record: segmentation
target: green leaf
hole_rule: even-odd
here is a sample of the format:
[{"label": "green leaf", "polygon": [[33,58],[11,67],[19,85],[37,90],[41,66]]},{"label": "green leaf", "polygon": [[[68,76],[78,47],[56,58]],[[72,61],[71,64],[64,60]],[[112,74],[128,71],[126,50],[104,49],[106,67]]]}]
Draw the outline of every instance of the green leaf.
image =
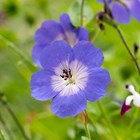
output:
[{"label": "green leaf", "polygon": [[4,135],[2,130],[0,130],[0,140],[5,140]]},{"label": "green leaf", "polygon": [[[81,10],[81,6],[82,0],[77,0],[76,2],[72,4],[73,5],[69,8],[68,12],[70,15],[71,16],[71,20],[72,20],[74,25],[76,26],[80,26],[81,12],[80,14]],[[85,1],[83,9],[83,13],[84,25],[85,25],[89,22],[90,22],[94,15],[93,11],[87,1]]]},{"label": "green leaf", "polygon": [[90,139],[84,136],[83,137],[82,135],[81,140],[90,140]]},{"label": "green leaf", "polygon": [[24,54],[14,43],[10,41],[6,38],[4,36],[0,35],[0,40],[4,42],[6,45],[6,46],[10,48],[24,60],[29,68],[32,70],[30,71],[33,71],[37,68],[35,66],[29,57]]}]

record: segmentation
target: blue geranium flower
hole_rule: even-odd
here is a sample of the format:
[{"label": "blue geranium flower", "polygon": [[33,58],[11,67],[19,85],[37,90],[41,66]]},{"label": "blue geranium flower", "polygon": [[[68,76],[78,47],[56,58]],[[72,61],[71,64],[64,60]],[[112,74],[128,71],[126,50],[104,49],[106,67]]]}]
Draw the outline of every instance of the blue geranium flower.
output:
[{"label": "blue geranium flower", "polygon": [[42,23],[41,27],[36,31],[35,36],[35,41],[36,43],[33,49],[33,54],[32,54],[35,64],[36,64],[41,67],[40,62],[40,56],[44,48],[45,48],[53,42],[57,40],[64,40],[66,41],[73,47],[78,41],[83,40],[88,40],[88,33],[86,29],[82,27],[77,28],[73,26],[68,15],[66,14],[64,14],[60,16],[60,23],[57,22],[53,20],[46,21]]},{"label": "blue geranium flower", "polygon": [[[138,20],[139,22],[140,20],[140,1],[138,0],[107,0],[108,3],[110,8],[111,8],[112,13],[114,18],[119,22],[123,24],[126,24],[130,22],[130,17],[132,16]],[[96,0],[99,2],[103,2],[103,0]]]},{"label": "blue geranium flower", "polygon": [[43,68],[43,69],[38,71],[32,75],[31,82],[32,95],[35,99],[43,101],[48,100],[52,98],[51,109],[53,113],[60,117],[74,116],[85,110],[87,100],[92,101],[96,101],[103,97],[106,93],[106,89],[110,82],[110,76],[107,70],[100,68],[103,62],[104,58],[102,52],[99,48],[95,48],[91,42],[85,41],[80,41],[72,48],[67,42],[63,41],[55,41],[43,50],[41,57],[40,62]]}]

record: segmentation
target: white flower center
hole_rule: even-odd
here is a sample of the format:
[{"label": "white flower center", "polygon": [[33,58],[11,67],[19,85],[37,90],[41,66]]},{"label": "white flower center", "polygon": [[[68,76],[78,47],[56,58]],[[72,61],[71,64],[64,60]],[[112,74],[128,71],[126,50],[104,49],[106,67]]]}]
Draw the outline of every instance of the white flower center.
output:
[{"label": "white flower center", "polygon": [[87,83],[88,77],[88,70],[86,66],[81,62],[77,60],[73,60],[69,65],[68,61],[65,61],[63,62],[54,69],[56,75],[52,76],[51,81],[52,79],[52,87],[54,91],[59,92],[60,92],[60,95],[63,96],[72,95],[78,93],[79,90],[83,90],[85,87]]}]

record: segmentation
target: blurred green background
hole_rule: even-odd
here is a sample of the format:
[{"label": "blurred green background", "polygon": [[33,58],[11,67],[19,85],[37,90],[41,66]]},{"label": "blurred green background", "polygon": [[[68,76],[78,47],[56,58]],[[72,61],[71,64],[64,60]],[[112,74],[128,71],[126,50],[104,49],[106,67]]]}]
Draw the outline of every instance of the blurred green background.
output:
[{"label": "blurred green background", "polygon": [[[6,98],[8,105],[14,113],[30,140],[80,140],[82,136],[86,136],[84,123],[80,116],[66,118],[62,119],[52,114],[49,105],[51,101],[41,102],[36,100],[31,97],[30,82],[30,77],[38,68],[34,66],[31,55],[34,44],[34,33],[40,26],[43,21],[52,19],[59,21],[59,16],[63,13],[69,13],[73,23],[76,27],[80,25],[80,10],[81,0],[6,0],[0,0],[0,90],[1,94],[0,99],[1,99],[0,106],[0,140],[23,140],[25,139],[16,123],[8,110],[7,105],[2,102],[3,98],[2,94],[4,94],[4,98]],[[105,24],[105,31],[101,31],[99,28],[95,17],[98,12],[103,9],[103,5],[99,4],[94,0],[85,0],[84,15],[85,26],[88,30],[90,34],[90,37],[95,46],[101,48],[105,56],[103,67],[107,69],[110,73],[112,81],[108,89],[107,94],[104,98],[100,100],[100,103],[92,102],[94,103],[88,102],[87,106],[87,110],[89,117],[89,127],[92,138],[92,140],[121,140],[125,139],[130,140],[140,140],[140,123],[139,110],[134,105],[132,108],[125,116],[119,116],[121,105],[126,97],[131,93],[126,92],[125,85],[127,83],[135,84],[134,85],[137,91],[140,92],[140,77],[131,58],[125,48],[116,30],[110,26]],[[133,51],[133,44],[136,43],[140,46],[140,23],[133,19],[129,25],[119,25],[123,32],[127,42],[129,45],[131,50]],[[140,53],[138,52],[137,57],[139,63],[139,57]],[[86,140],[86,137],[81,139]]]}]

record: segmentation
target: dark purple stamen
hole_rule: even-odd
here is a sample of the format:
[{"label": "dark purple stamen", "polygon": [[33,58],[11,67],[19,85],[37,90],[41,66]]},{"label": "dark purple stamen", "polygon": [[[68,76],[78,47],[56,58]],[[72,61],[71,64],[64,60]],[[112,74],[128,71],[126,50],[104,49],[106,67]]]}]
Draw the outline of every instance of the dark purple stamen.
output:
[{"label": "dark purple stamen", "polygon": [[72,77],[71,70],[72,69],[68,69],[67,71],[67,69],[63,69],[63,73],[64,74],[60,75],[63,79],[64,77],[64,80],[68,80],[67,79]]}]

